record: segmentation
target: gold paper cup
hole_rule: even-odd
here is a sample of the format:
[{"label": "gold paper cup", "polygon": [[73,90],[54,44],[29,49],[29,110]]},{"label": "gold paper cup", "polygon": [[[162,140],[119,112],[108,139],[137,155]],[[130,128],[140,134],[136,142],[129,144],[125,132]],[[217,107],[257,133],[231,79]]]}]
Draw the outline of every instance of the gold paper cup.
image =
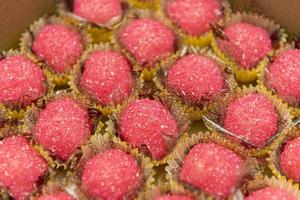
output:
[{"label": "gold paper cup", "polygon": [[238,12],[225,19],[224,24],[225,27],[238,22],[243,22],[255,25],[263,28],[270,34],[270,38],[273,39],[272,50],[263,58],[259,62],[257,65],[252,67],[248,69],[245,69],[237,64],[234,60],[219,48],[217,40],[224,37],[223,33],[222,26],[217,28],[214,32],[214,37],[212,41],[211,46],[216,54],[230,66],[235,74],[237,82],[246,84],[247,83],[251,83],[256,81],[258,71],[266,64],[268,57],[273,56],[273,51],[285,45],[287,41],[287,35],[283,29],[279,25],[272,21],[259,15],[255,14],[242,12],[242,13]]},{"label": "gold paper cup", "polygon": [[[184,46],[205,47],[209,46],[212,41],[214,37],[213,32],[213,30],[210,30],[203,33],[201,35],[195,36],[188,33],[186,31],[179,27],[179,25],[172,21],[169,17],[166,10],[168,1],[170,0],[161,0],[159,5],[159,9],[158,10],[164,18],[168,23],[172,24],[173,28],[178,35],[180,36],[180,40],[181,40]],[[231,7],[227,0],[221,0],[222,6],[222,15],[221,19],[215,24],[222,24],[224,19],[231,15],[232,11],[231,12]]]},{"label": "gold paper cup", "polygon": [[197,198],[202,199],[219,199],[216,197],[214,197],[206,193],[200,189],[193,186],[180,180],[179,175],[181,168],[185,158],[189,152],[191,148],[197,144],[202,143],[213,142],[217,144],[221,145],[232,151],[241,157],[245,162],[246,170],[244,173],[244,178],[240,177],[241,178],[240,182],[237,186],[236,190],[233,194],[229,196],[229,200],[233,196],[239,191],[239,187],[243,185],[241,184],[246,181],[257,173],[261,170],[259,163],[255,158],[247,157],[243,154],[245,149],[243,146],[233,143],[225,137],[220,134],[216,132],[200,132],[189,136],[185,135],[185,136],[181,138],[176,147],[172,153],[172,159],[168,160],[168,165],[166,168],[167,173],[166,178],[170,183],[171,190],[188,190],[192,192]]},{"label": "gold paper cup", "polygon": [[[166,96],[179,105],[183,108],[183,111],[189,115],[189,119],[192,121],[200,120],[202,118],[203,114],[207,113],[211,109],[212,105],[218,98],[222,98],[224,96],[228,93],[232,92],[237,86],[237,84],[232,73],[228,68],[228,66],[213,53],[210,49],[206,48],[201,49],[192,47],[186,47],[181,49],[176,53],[172,55],[165,60],[161,62],[161,70],[158,71],[158,75],[153,80],[158,90],[158,94],[161,96]],[[190,54],[197,54],[208,58],[213,60],[218,64],[222,73],[222,76],[224,80],[224,85],[221,93],[209,100],[201,100],[201,102],[192,102],[187,99],[182,95],[181,95],[173,89],[169,87],[166,83],[167,75],[169,69],[181,58]],[[205,99],[205,97],[202,98]]]},{"label": "gold paper cup", "polygon": [[57,86],[66,86],[67,83],[69,79],[70,74],[69,73],[73,66],[68,66],[69,68],[66,72],[62,73],[58,73],[53,70],[47,63],[47,62],[38,57],[34,52],[33,53],[32,47],[35,37],[40,31],[42,28],[49,24],[60,24],[65,25],[77,31],[81,34],[85,50],[90,45],[91,41],[90,35],[82,29],[79,29],[73,26],[66,23],[61,18],[54,16],[50,16],[52,17],[43,17],[34,22],[27,31],[23,33],[20,42],[20,48],[21,52],[25,54],[32,59],[35,63],[39,63],[43,68],[43,70],[47,77],[49,84],[54,87]]},{"label": "gold paper cup", "polygon": [[[217,131],[229,137],[236,138],[245,148],[244,155],[251,156],[257,156],[259,157],[267,155],[267,152],[275,148],[276,144],[281,141],[285,134],[285,130],[292,125],[293,116],[290,112],[288,106],[270,92],[258,86],[253,87],[251,84],[249,87],[243,86],[242,88],[238,88],[233,92],[229,94],[224,98],[218,100],[209,113],[204,116],[204,121],[206,125],[210,130]],[[278,118],[277,126],[278,128],[276,132],[270,139],[266,141],[264,145],[258,147],[246,139],[227,130],[223,126],[223,119],[226,108],[229,103],[236,98],[252,93],[257,93],[266,97],[274,107],[276,111]],[[231,141],[234,143],[236,141]]]}]

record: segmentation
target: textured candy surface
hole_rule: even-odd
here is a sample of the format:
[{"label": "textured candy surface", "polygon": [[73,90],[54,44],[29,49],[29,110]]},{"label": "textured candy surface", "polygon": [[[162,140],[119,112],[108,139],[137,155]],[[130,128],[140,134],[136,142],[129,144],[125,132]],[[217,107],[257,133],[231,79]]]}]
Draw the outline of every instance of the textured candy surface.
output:
[{"label": "textured candy surface", "polygon": [[260,27],[251,24],[243,23],[236,23],[227,27],[224,31],[227,40],[218,40],[219,47],[235,61],[241,68],[248,69],[256,66],[263,57],[267,55],[267,54],[272,48],[272,44],[271,40],[267,31]]},{"label": "textured candy surface", "polygon": [[74,0],[73,3],[73,13],[78,16],[83,18],[90,22],[97,24],[105,24],[112,20],[115,18],[120,17],[122,14],[121,0]]},{"label": "textured candy surface", "polygon": [[84,45],[82,40],[82,36],[78,32],[67,26],[63,25],[55,24],[47,25],[41,29],[39,33],[36,36],[33,45],[32,50],[36,53],[38,57],[46,61],[55,72],[62,73],[71,70],[72,65],[74,65],[84,49]]},{"label": "textured candy surface", "polygon": [[150,65],[165,57],[169,55],[173,52],[174,48],[175,37],[172,31],[165,26],[165,25],[160,22],[154,20],[148,19],[137,19],[122,29],[119,36],[121,44],[131,53],[140,64]]},{"label": "textured candy surface", "polygon": [[179,25],[183,29],[192,35],[199,35],[209,30],[210,30],[210,24],[216,23],[221,17],[222,12],[221,11],[221,3],[217,0],[176,0],[170,1],[167,5],[167,13],[171,19]]},{"label": "textured candy surface", "polygon": [[30,145],[28,141],[24,138],[20,136],[13,136],[0,141],[0,184],[8,189],[10,193],[15,199],[20,200],[26,199],[36,188],[37,182],[47,173],[48,167],[47,163]]},{"label": "textured candy surface", "polygon": [[86,59],[84,66],[84,70],[80,82],[81,87],[88,93],[96,99],[103,105],[121,103],[124,99],[130,95],[132,88],[132,84],[133,80],[131,76],[131,67],[127,60],[124,56],[119,53],[111,51],[95,51]]},{"label": "textured candy surface", "polygon": [[267,84],[272,88],[276,90],[277,94],[285,100],[292,104],[300,104],[300,86],[299,88],[300,82],[300,49],[295,49],[293,50],[287,50],[282,53],[277,57],[275,57],[274,61],[268,68],[267,78],[268,82]]},{"label": "textured candy surface", "polygon": [[185,99],[194,103],[200,103],[204,100],[210,100],[219,94],[223,88],[224,82],[220,66],[214,61],[210,59],[203,56],[194,54],[190,54],[179,59],[168,71],[167,79],[166,83],[170,88],[181,95]]},{"label": "textured candy surface", "polygon": [[300,170],[299,172],[300,164],[300,156],[299,158],[300,152],[300,137],[299,137],[289,141],[287,141],[280,156],[280,166],[283,173],[294,180],[298,182],[300,182]]},{"label": "textured candy surface", "polygon": [[254,145],[259,146],[263,146],[267,140],[271,138],[277,131],[277,123],[278,117],[275,109],[271,102],[265,97],[257,93],[253,93],[240,97],[236,98],[227,106],[224,118],[224,127],[232,133],[243,137],[249,142]]},{"label": "textured candy surface", "polygon": [[105,200],[118,200],[125,199],[126,196],[134,192],[141,184],[142,178],[141,171],[134,157],[119,150],[108,150],[91,158],[85,165],[82,177],[82,188],[90,195],[95,198],[101,198]]},{"label": "textured candy surface", "polygon": [[166,107],[160,102],[156,100],[144,99],[136,100],[128,105],[122,112],[120,117],[119,126],[119,133],[121,138],[132,145],[141,149],[147,148],[152,157],[156,159],[160,159],[164,157],[168,152],[173,145],[179,135],[178,125],[175,119]]},{"label": "textured candy surface", "polygon": [[229,196],[235,189],[239,181],[242,177],[245,171],[244,161],[236,154],[230,150],[220,145],[213,143],[201,143],[194,146],[184,160],[183,165],[180,171],[180,179],[185,182],[190,184],[198,188],[203,191],[216,197],[220,197],[224,198]]},{"label": "textured candy surface", "polygon": [[76,199],[72,197],[68,194],[65,192],[56,192],[52,194],[48,194],[40,196],[37,200],[76,200]]},{"label": "textured candy surface", "polygon": [[42,70],[29,59],[23,55],[13,55],[0,60],[0,101],[6,104],[28,105],[29,104],[43,95],[46,91],[45,77],[44,76]]},{"label": "textured candy surface", "polygon": [[262,189],[252,193],[252,194],[248,196],[245,200],[296,200],[296,198],[292,196],[292,195],[287,192],[283,190],[278,189],[270,187],[269,187]]},{"label": "textured candy surface", "polygon": [[168,195],[164,195],[154,199],[157,200],[193,200],[195,199],[189,196],[183,195],[172,195],[166,194]]},{"label": "textured candy surface", "polygon": [[78,147],[84,143],[89,136],[91,131],[91,122],[88,115],[87,110],[80,105],[71,98],[59,98],[47,104],[45,109],[40,113],[39,117],[34,129],[34,136],[37,142],[52,153],[58,158],[62,160],[67,160],[75,151]]}]

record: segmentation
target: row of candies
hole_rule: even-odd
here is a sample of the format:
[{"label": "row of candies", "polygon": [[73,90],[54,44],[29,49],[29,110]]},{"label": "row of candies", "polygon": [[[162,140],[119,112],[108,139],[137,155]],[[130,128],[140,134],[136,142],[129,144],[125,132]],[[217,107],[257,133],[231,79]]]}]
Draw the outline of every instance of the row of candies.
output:
[{"label": "row of candies", "polygon": [[[254,191],[247,199],[267,199],[274,198],[300,199],[296,183],[299,179],[298,170],[298,134],[296,118],[298,114],[297,103],[299,51],[287,42],[287,36],[280,26],[269,20],[255,14],[238,13],[232,14],[226,2],[197,0],[151,1],[132,0],[127,2],[113,1],[91,0],[59,5],[58,16],[43,17],[33,24],[22,36],[19,51],[4,52],[1,62],[1,136],[0,167],[3,198],[8,198],[7,193],[17,199],[25,199],[34,192],[40,179],[44,183],[32,198],[45,194],[39,198],[62,199],[73,198],[62,190],[79,199],[98,198],[108,199],[139,198],[153,199],[166,193],[161,199],[222,198],[240,198]],[[191,122],[202,119],[211,132],[186,134]],[[272,172],[277,178],[262,178],[259,172],[266,173],[265,156]],[[253,83],[258,78],[258,86],[237,86],[244,83]],[[292,179],[293,183],[287,182],[282,174]]]}]

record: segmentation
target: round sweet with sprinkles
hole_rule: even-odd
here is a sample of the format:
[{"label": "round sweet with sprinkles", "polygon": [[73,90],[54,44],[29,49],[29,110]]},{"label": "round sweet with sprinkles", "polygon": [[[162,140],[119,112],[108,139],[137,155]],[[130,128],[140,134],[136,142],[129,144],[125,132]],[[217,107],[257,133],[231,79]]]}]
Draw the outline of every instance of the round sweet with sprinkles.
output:
[{"label": "round sweet with sprinkles", "polygon": [[271,137],[275,135],[278,129],[278,116],[276,111],[274,107],[270,101],[264,96],[260,94],[256,93],[252,93],[233,99],[226,107],[223,121],[225,129],[229,131],[233,134],[242,137],[244,140],[253,145],[259,147],[263,146]]},{"label": "round sweet with sprinkles", "polygon": [[120,150],[107,150],[95,156],[88,160],[84,167],[82,178],[82,187],[85,192],[89,195],[94,198],[100,198],[104,200],[115,200],[131,198],[133,197],[137,189],[141,186],[142,182],[142,177],[141,170],[136,161],[134,157]]},{"label": "round sweet with sprinkles", "polygon": [[35,126],[33,135],[36,141],[49,151],[56,157],[61,160],[64,161],[68,160],[73,153],[75,153],[76,149],[82,145],[87,139],[90,135],[91,131],[91,121],[89,117],[86,109],[73,99],[65,97],[61,97],[54,100],[47,104],[45,109],[41,111]]},{"label": "round sweet with sprinkles", "polygon": [[274,188],[270,187],[266,187],[268,188],[261,189],[257,191],[254,192],[244,199],[247,200],[265,200],[269,199],[276,200],[296,200],[296,198],[294,196],[287,192],[281,189]]},{"label": "round sweet with sprinkles", "polygon": [[221,19],[222,15],[222,6],[219,0],[174,0],[168,2],[166,8],[167,15],[171,18],[171,20],[177,24],[181,28],[188,33],[194,36],[198,36],[210,30],[210,25],[217,23]]},{"label": "round sweet with sprinkles", "polygon": [[46,81],[42,71],[39,66],[34,63],[27,57],[21,54],[17,54],[6,57],[0,61],[0,102],[9,105],[28,105],[30,104],[45,94],[46,90]]},{"label": "round sweet with sprinkles", "polygon": [[0,185],[3,187],[8,189],[9,193],[13,198],[17,200],[21,200],[29,198],[29,195],[37,189],[37,185],[40,180],[45,176],[48,170],[48,165],[46,161],[32,148],[27,140],[21,136],[13,136],[0,141]]},{"label": "round sweet with sprinkles", "polygon": [[123,102],[131,93],[133,84],[133,79],[131,75],[131,66],[127,59],[121,54],[117,52],[111,51],[98,51],[98,50],[91,53],[85,62],[83,71],[82,75],[80,79],[80,85],[83,90],[84,91],[89,94],[103,105],[116,104]]},{"label": "round sweet with sprinkles", "polygon": [[66,25],[60,24],[50,24],[45,26],[39,31],[35,37],[33,44],[32,49],[37,56],[42,60],[46,62],[55,72],[60,73],[64,73],[70,71],[79,58],[83,51],[85,47],[83,37],[77,30]]},{"label": "round sweet with sprinkles", "polygon": [[246,23],[238,22],[240,23],[235,23],[230,25],[224,29],[224,33],[225,39],[219,39],[217,40],[219,48],[226,54],[236,62],[241,68],[245,69],[249,69],[254,67],[271,51],[272,47],[272,42],[269,33],[264,29],[258,26]]},{"label": "round sweet with sprinkles", "polygon": [[121,139],[136,147],[140,149],[145,153],[156,159],[162,159],[167,154],[174,144],[179,136],[179,128],[175,119],[168,109],[159,101],[145,98],[145,99],[136,100],[131,103],[122,111],[120,115],[119,126],[119,134]]},{"label": "round sweet with sprinkles", "polygon": [[221,68],[215,61],[207,57],[195,54],[191,54],[181,58],[173,64],[167,72],[166,85],[173,91],[181,96],[186,100],[193,103],[199,104],[213,99],[221,93],[224,88],[224,80],[222,75]]},{"label": "round sweet with sprinkles", "polygon": [[118,36],[120,42],[123,47],[129,51],[140,65],[150,67],[155,63],[173,53],[174,49],[175,41],[175,37],[172,31],[168,28],[162,23],[158,21],[150,19],[144,18],[146,19],[138,19],[134,20],[129,24],[121,29]]},{"label": "round sweet with sprinkles", "polygon": [[119,0],[74,0],[73,3],[73,8],[72,10],[75,15],[89,22],[99,25],[108,25],[113,24],[121,19],[122,15],[122,8],[121,1]]},{"label": "round sweet with sprinkles", "polygon": [[217,198],[226,198],[233,193],[239,183],[245,172],[245,164],[242,158],[238,155],[232,151],[218,144],[211,142],[207,143],[199,143],[193,147],[185,158],[179,175],[180,180],[195,187],[204,192]]},{"label": "round sweet with sprinkles", "polygon": [[166,195],[165,195],[155,198],[155,200],[196,200],[190,196],[184,195],[172,195],[168,194]]},{"label": "round sweet with sprinkles", "polygon": [[276,91],[277,94],[291,105],[300,105],[300,88],[298,87],[300,83],[300,49],[289,49],[291,50],[286,50],[277,56],[275,58],[271,65],[267,67],[268,71],[266,74],[267,86]]},{"label": "round sweet with sprinkles", "polygon": [[76,200],[76,199],[68,194],[69,193],[63,192],[57,192],[50,194],[46,194],[39,197],[37,200]]},{"label": "round sweet with sprinkles", "polygon": [[283,173],[284,174],[288,177],[298,182],[300,182],[300,174],[299,170],[300,164],[300,160],[299,156],[300,150],[300,137],[297,137],[297,138],[287,141],[283,148],[283,149],[280,155],[280,159],[279,161],[280,167]]}]

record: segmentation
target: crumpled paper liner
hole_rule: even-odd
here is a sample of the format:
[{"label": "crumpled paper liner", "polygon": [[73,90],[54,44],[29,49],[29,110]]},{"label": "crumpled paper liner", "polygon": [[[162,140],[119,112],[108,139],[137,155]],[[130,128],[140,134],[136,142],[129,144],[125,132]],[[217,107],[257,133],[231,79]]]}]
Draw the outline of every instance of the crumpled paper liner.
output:
[{"label": "crumpled paper liner", "polygon": [[110,134],[104,133],[106,134],[99,134],[99,129],[94,135],[90,137],[89,141],[81,147],[82,151],[82,156],[78,164],[76,170],[76,174],[72,178],[73,187],[75,192],[78,199],[90,199],[88,195],[84,191],[84,190],[80,188],[81,180],[81,176],[83,171],[84,165],[89,159],[95,155],[110,149],[119,149],[130,154],[131,155],[136,158],[136,160],[141,169],[143,178],[143,182],[141,187],[137,191],[133,191],[129,194],[128,194],[126,198],[133,198],[138,196],[142,194],[144,190],[144,186],[152,183],[153,179],[148,177],[153,177],[154,173],[153,169],[153,165],[150,160],[150,159],[141,154],[137,149],[130,149],[125,146],[117,141],[112,139]]},{"label": "crumpled paper liner", "polygon": [[235,196],[235,200],[242,200],[247,196],[253,192],[258,191],[256,190],[262,189],[266,187],[270,187],[283,190],[287,192],[293,196],[297,199],[300,199],[300,195],[299,186],[298,184],[294,184],[283,179],[274,177],[275,176],[269,177],[265,176],[261,174],[257,175],[256,175],[254,179],[244,184],[242,188],[242,193],[239,193],[241,194]]},{"label": "crumpled paper liner", "polygon": [[[34,127],[38,119],[40,112],[45,108],[46,104],[56,99],[61,98],[72,98],[81,105],[87,108],[87,112],[89,113],[90,118],[93,125],[91,132],[92,134],[95,129],[102,127],[100,122],[97,121],[101,118],[101,113],[95,113],[93,109],[90,109],[88,101],[82,96],[71,91],[62,91],[57,93],[47,95],[43,100],[38,102],[36,106],[34,106],[26,111],[24,119],[20,120],[19,126],[19,132],[24,133],[31,133],[34,129]],[[63,162],[55,157],[51,152],[44,149],[42,145],[36,143],[34,138],[31,134],[32,140],[32,144],[35,149],[44,157],[44,159],[48,161],[50,167],[55,170],[62,171],[66,172],[67,176],[71,176],[73,174],[75,166],[76,166],[79,159],[82,153],[80,149],[78,149],[71,155],[69,159]]]},{"label": "crumpled paper liner", "polygon": [[[189,34],[181,28],[167,16],[166,9],[167,4],[169,0],[161,0],[159,6],[158,12],[162,13],[161,14],[168,23],[172,24],[173,28],[175,31],[180,37],[184,46],[188,46],[203,47],[209,46],[211,42],[212,42],[214,37],[212,29],[198,36],[194,36]],[[222,6],[222,18],[216,23],[219,24],[223,24],[223,20],[232,14],[231,6],[230,5],[227,1],[228,0],[221,0]]]},{"label": "crumpled paper liner", "polygon": [[68,26],[73,29],[77,30],[81,35],[82,36],[82,40],[85,46],[85,50],[89,46],[91,42],[91,38],[89,34],[85,31],[82,29],[77,28],[66,23],[60,18],[55,16],[52,16],[48,17],[42,17],[33,23],[22,35],[20,41],[20,48],[21,52],[25,54],[30,58],[36,63],[40,63],[39,64],[43,69],[45,75],[46,75],[48,82],[52,87],[59,86],[65,86],[69,79],[69,72],[73,67],[74,66],[69,66],[70,69],[66,72],[62,73],[58,73],[53,70],[47,63],[36,55],[35,54],[32,49],[33,41],[34,43],[34,38],[39,32],[43,27],[49,24],[62,24]]},{"label": "crumpled paper liner", "polygon": [[268,152],[268,156],[266,160],[268,161],[267,166],[268,164],[268,167],[272,172],[275,177],[281,180],[296,184],[298,182],[285,175],[280,168],[279,159],[280,161],[280,155],[286,142],[290,140],[294,139],[300,136],[299,124],[299,120],[297,120],[293,123],[295,124],[292,126],[287,130],[286,131],[286,137],[276,144],[276,146],[273,150]]},{"label": "crumpled paper liner", "polygon": [[[106,116],[114,112],[114,111],[118,106],[119,104],[102,105],[95,99],[89,94],[83,90],[80,86],[80,79],[83,71],[84,65],[84,64],[86,60],[92,52],[97,51],[109,51],[109,50],[121,53],[120,50],[108,43],[101,43],[90,46],[86,51],[85,51],[74,67],[70,74],[70,79],[68,82],[68,84],[73,91],[86,97],[89,101],[90,106],[97,110],[99,110],[102,114]],[[140,89],[144,81],[141,77],[139,77],[133,73],[132,72],[133,86],[131,94],[130,94],[124,101],[129,98]]]},{"label": "crumpled paper liner", "polygon": [[[211,109],[211,112],[207,113],[204,117],[204,121],[206,125],[209,129],[213,131],[217,131],[224,135],[234,137],[238,139],[242,143],[245,148],[244,155],[251,156],[256,156],[260,157],[266,155],[268,151],[275,148],[276,144],[281,141],[285,134],[285,130],[291,126],[294,116],[290,113],[290,109],[288,108],[287,104],[283,103],[281,99],[279,99],[264,88],[258,86],[254,86],[250,85],[249,87],[245,86],[238,88],[233,92],[229,94],[222,99],[219,99],[216,104],[213,105],[214,108]],[[278,124],[278,129],[276,133],[261,147],[257,147],[242,137],[234,134],[223,128],[222,121],[223,115],[228,104],[234,99],[241,96],[246,95],[252,93],[257,93],[262,95],[266,97],[272,104],[276,110],[279,119]],[[236,143],[235,140],[231,142]]]},{"label": "crumpled paper liner", "polygon": [[[179,127],[179,131],[180,133],[176,141],[187,131],[191,123],[187,116],[183,111],[183,107],[180,105],[172,101],[169,96],[159,95],[152,91],[148,93],[143,94],[140,89],[140,92],[137,92],[133,95],[121,105],[119,105],[109,117],[109,118],[105,123],[104,127],[102,128],[108,133],[115,139],[119,141],[124,145],[128,146],[128,148],[130,148],[134,149],[134,147],[128,143],[124,141],[120,141],[122,140],[118,137],[118,128],[119,118],[123,110],[132,102],[133,102],[138,99],[149,98],[149,97],[154,99],[155,100],[162,102],[164,106],[169,109],[169,110],[175,119]],[[158,164],[163,164],[167,162],[171,155],[167,154],[163,159],[157,160],[153,158],[151,158],[152,163],[156,166],[160,165]],[[140,150],[144,155],[149,157],[150,158],[151,156],[147,150],[140,149]],[[176,144],[175,141],[173,145],[172,143],[170,147],[170,153],[174,147],[175,148]],[[147,91],[147,88],[142,91]],[[153,91],[153,88],[149,89]]]},{"label": "crumpled paper liner", "polygon": [[221,30],[215,30],[214,33],[215,36],[211,42],[211,46],[215,53],[230,66],[235,74],[237,82],[242,83],[250,83],[256,81],[258,71],[266,64],[268,57],[272,57],[274,49],[279,48],[283,46],[287,43],[287,35],[284,30],[277,24],[273,21],[256,14],[252,13],[238,12],[225,19],[224,23],[225,27],[238,22],[244,22],[256,25],[261,27],[268,31],[272,40],[272,35],[276,35],[274,40],[279,44],[273,44],[273,49],[255,66],[251,68],[247,69],[242,68],[219,48],[218,45],[217,40],[220,34],[222,35],[223,31]]},{"label": "crumpled paper liner", "polygon": [[[170,183],[172,189],[170,190],[181,191],[186,189],[192,192],[197,198],[202,199],[219,199],[217,198],[205,193],[199,189],[181,181],[179,178],[180,169],[183,163],[186,156],[189,152],[191,148],[195,145],[199,143],[214,142],[223,146],[231,150],[243,158],[245,162],[246,170],[245,175],[248,175],[243,179],[241,179],[241,182],[245,182],[248,178],[253,176],[262,170],[259,164],[258,160],[252,157],[246,157],[244,154],[245,149],[243,146],[233,143],[225,137],[216,132],[198,132],[200,133],[195,133],[190,136],[186,135],[180,139],[176,147],[172,153],[172,159],[168,160],[168,165],[166,168],[167,173],[166,178]],[[229,198],[230,200],[235,194],[240,192],[239,187],[235,191]]]},{"label": "crumpled paper liner", "polygon": [[[150,12],[150,10],[143,10],[133,9],[124,17],[123,21],[120,26],[119,26],[115,29],[112,37],[111,38],[111,43],[116,47],[114,48],[120,49],[123,53],[130,61],[133,65],[133,71],[140,72],[142,78],[146,81],[151,81],[156,75],[157,71],[160,67],[162,61],[166,59],[167,57],[162,59],[151,65],[145,65],[143,66],[137,62],[133,55],[124,47],[122,45],[119,41],[119,34],[123,28],[130,24],[133,20],[147,18],[162,22],[165,26],[172,30],[172,25],[165,20],[161,15],[160,13],[156,12]],[[175,42],[174,50],[175,50],[181,46],[180,41],[179,43],[175,41],[174,44]],[[178,47],[175,46],[177,45]]]},{"label": "crumpled paper liner", "polygon": [[[237,84],[232,73],[228,68],[228,66],[207,48],[202,48],[202,49],[191,47],[186,47],[181,49],[177,52],[169,57],[165,61],[161,62],[161,69],[158,74],[153,80],[158,90],[159,95],[165,96],[169,96],[175,102],[184,108],[184,112],[186,112],[189,116],[190,120],[195,121],[201,119],[202,116],[210,110],[212,105],[216,99],[220,98],[230,92],[234,90],[237,86]],[[182,57],[189,54],[198,54],[209,58],[215,61],[220,66],[224,80],[224,88],[221,94],[211,100],[207,101],[203,100],[202,104],[190,102],[186,99],[178,94],[166,85],[165,80],[167,75],[168,69],[172,67],[175,62]]]},{"label": "crumpled paper liner", "polygon": [[268,68],[275,58],[282,53],[287,50],[292,49],[294,48],[295,44],[286,44],[286,45],[275,51],[272,58],[271,59],[267,59],[267,61],[259,70],[257,76],[258,74],[258,78],[257,82],[260,87],[264,87],[268,90],[270,90],[275,96],[276,94],[278,98],[282,99],[282,101],[287,102],[290,108],[293,115],[297,117],[299,117],[300,115],[300,106],[296,104],[289,102],[283,98],[278,95],[275,90],[271,88],[268,84],[267,76],[268,72]]},{"label": "crumpled paper liner", "polygon": [[[10,105],[2,103],[0,103],[0,126],[5,124],[2,123],[8,123],[6,122],[18,120],[23,118],[26,111],[36,104],[39,100],[44,98],[43,96],[34,101],[30,104],[25,106],[23,105]],[[18,50],[11,50],[13,49],[10,50],[1,54],[3,55],[1,56],[6,57],[14,55],[22,54],[26,56],[28,56],[22,52],[21,52]],[[51,93],[53,91],[53,87],[51,84],[50,85],[46,79],[45,82],[46,90],[45,95],[47,95],[47,93]],[[30,59],[36,64],[39,66],[41,66],[40,64],[35,62],[31,57],[27,57]],[[45,71],[43,69],[44,75],[46,75]]]}]

